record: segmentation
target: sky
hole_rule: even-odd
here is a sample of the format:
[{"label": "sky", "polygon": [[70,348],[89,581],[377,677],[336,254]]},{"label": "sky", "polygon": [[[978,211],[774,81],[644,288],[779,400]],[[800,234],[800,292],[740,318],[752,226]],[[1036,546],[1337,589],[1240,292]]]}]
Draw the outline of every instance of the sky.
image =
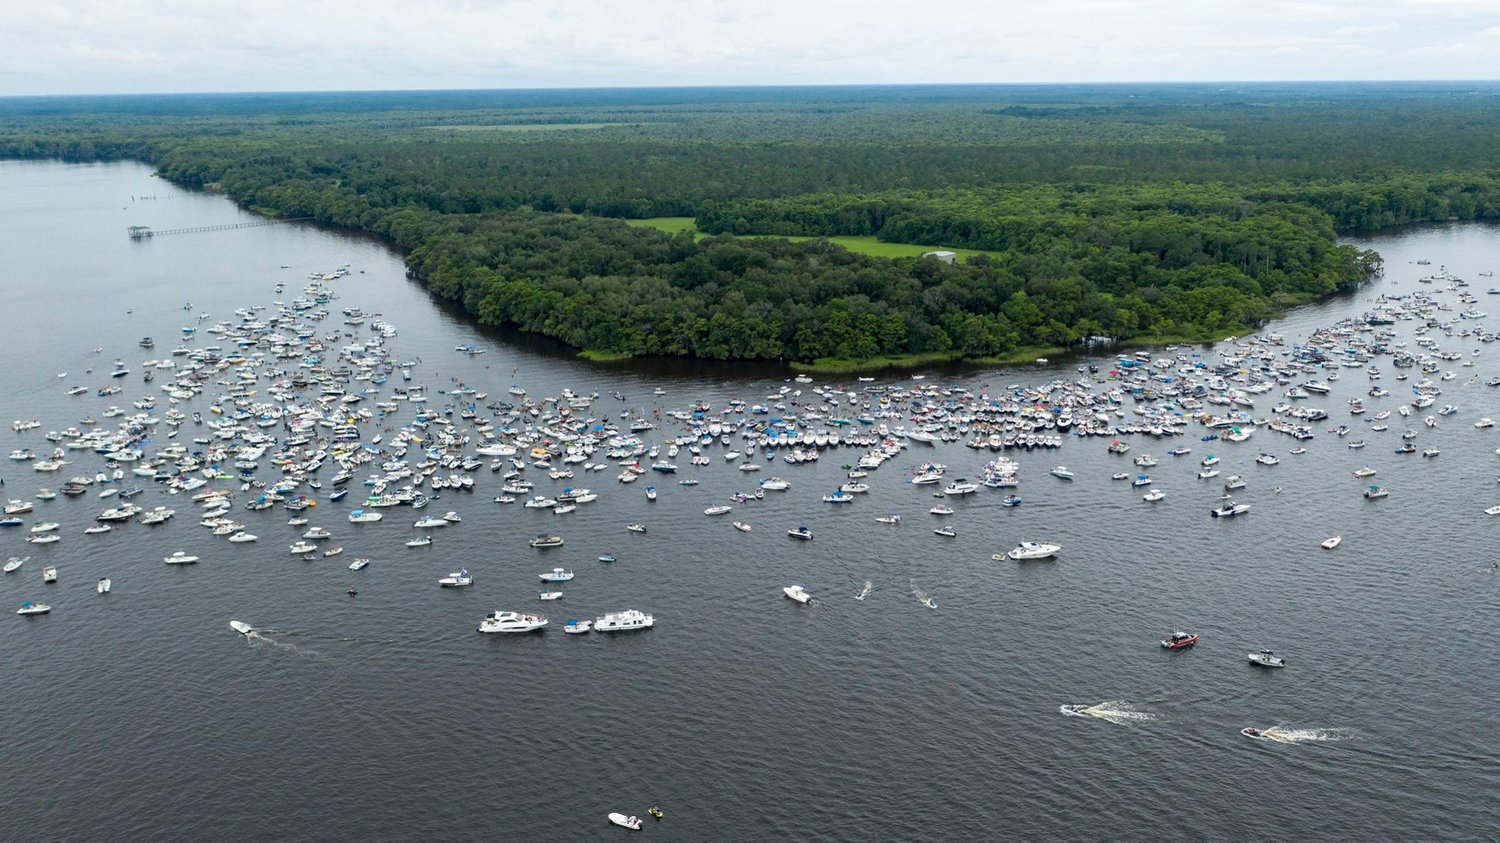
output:
[{"label": "sky", "polygon": [[1500,0],[929,0],[523,0],[0,0],[0,96],[53,94],[820,84],[1496,79],[1500,74]]}]

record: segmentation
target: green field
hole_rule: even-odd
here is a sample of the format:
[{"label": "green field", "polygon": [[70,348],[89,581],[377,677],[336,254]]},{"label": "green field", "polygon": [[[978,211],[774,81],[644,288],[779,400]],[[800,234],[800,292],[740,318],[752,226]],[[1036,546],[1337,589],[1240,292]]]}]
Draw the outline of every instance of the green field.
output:
[{"label": "green field", "polygon": [[[961,261],[973,256],[990,253],[980,250],[952,248],[937,246],[882,242],[874,236],[833,236],[822,238],[803,236],[785,236],[778,238],[794,242],[823,239],[841,246],[850,251],[877,257],[890,258],[917,257],[926,252],[937,250],[953,251]],[[624,220],[627,224],[654,228],[669,233],[677,233],[683,231],[695,231],[699,238],[707,235],[696,231],[695,219],[691,217],[659,217],[657,218]],[[754,239],[759,235],[746,235],[742,239]]]},{"label": "green field", "polygon": [[526,124],[470,124],[434,125],[422,127],[431,130],[462,132],[525,132],[599,129],[620,126],[636,126],[642,124],[634,123],[530,123]]}]

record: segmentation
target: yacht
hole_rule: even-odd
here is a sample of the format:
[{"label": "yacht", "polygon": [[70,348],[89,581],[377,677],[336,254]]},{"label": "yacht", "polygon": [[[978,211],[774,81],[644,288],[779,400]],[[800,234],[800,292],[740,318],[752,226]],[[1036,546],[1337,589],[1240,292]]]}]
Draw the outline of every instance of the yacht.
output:
[{"label": "yacht", "polygon": [[192,555],[180,550],[173,554],[164,558],[164,562],[169,565],[176,565],[193,564],[199,561],[199,556]]},{"label": "yacht", "polygon": [[970,482],[965,479],[960,479],[944,488],[944,494],[950,496],[962,496],[976,493],[978,489],[978,485]]},{"label": "yacht", "polygon": [[540,615],[496,611],[486,616],[478,627],[478,631],[482,633],[518,633],[529,632],[542,629],[548,624],[547,619]]},{"label": "yacht", "polygon": [[1055,556],[1062,548],[1058,545],[1054,544],[1023,541],[1005,555],[1012,560],[1018,561],[1048,559]]},{"label": "yacht", "polygon": [[574,572],[567,571],[563,568],[559,567],[553,569],[551,572],[539,574],[540,579],[545,582],[567,582],[573,580],[575,576]]},{"label": "yacht", "polygon": [[1271,650],[1262,650],[1257,653],[1249,653],[1247,656],[1250,663],[1263,667],[1270,668],[1284,668],[1286,663],[1283,658],[1275,656]]},{"label": "yacht", "polygon": [[803,585],[797,584],[785,587],[782,589],[786,597],[796,602],[804,604],[808,603],[812,598]]},{"label": "yacht", "polygon": [[634,609],[630,609],[619,612],[611,612],[595,619],[593,625],[594,632],[614,632],[646,629],[654,626],[654,617]]}]

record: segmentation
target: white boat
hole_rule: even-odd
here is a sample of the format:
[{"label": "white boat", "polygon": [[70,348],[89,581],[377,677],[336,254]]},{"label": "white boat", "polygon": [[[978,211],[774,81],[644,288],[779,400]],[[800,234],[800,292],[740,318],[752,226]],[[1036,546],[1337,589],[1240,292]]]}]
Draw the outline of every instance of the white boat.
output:
[{"label": "white boat", "polygon": [[637,816],[629,816],[616,812],[612,812],[607,815],[609,820],[612,824],[632,830],[640,830],[642,821]]},{"label": "white boat", "polygon": [[86,534],[97,534],[109,532],[113,529],[111,525],[107,524],[100,524],[96,523],[86,528],[83,532]]},{"label": "white boat", "polygon": [[349,523],[371,523],[380,521],[383,517],[381,513],[369,510],[359,509],[355,509],[349,513],[348,517]]},{"label": "white boat", "polygon": [[367,567],[370,562],[369,558],[356,558],[349,564],[348,569],[351,571],[359,571]]},{"label": "white boat", "polygon": [[560,599],[564,596],[562,591],[554,589],[550,589],[539,592],[539,599],[545,601],[551,601]]},{"label": "white boat", "polygon": [[50,606],[46,604],[41,604],[30,601],[25,601],[17,611],[16,614],[21,615],[26,615],[45,614],[50,612]]},{"label": "white boat", "polygon": [[716,516],[725,514],[731,511],[732,507],[725,505],[716,505],[706,508],[704,511],[704,515],[709,516]]},{"label": "white boat", "polygon": [[61,539],[56,533],[45,533],[43,534],[32,534],[27,537],[28,542],[34,544],[46,544],[55,543]]},{"label": "white boat", "polygon": [[932,514],[941,516],[952,515],[955,511],[950,507],[938,505],[931,508],[929,511]]},{"label": "white boat", "polygon": [[1246,513],[1250,510],[1250,505],[1246,504],[1237,504],[1232,501],[1227,501],[1216,509],[1211,510],[1211,517],[1222,518],[1231,517]]},{"label": "white boat", "polygon": [[539,574],[540,579],[545,582],[567,582],[573,580],[575,576],[574,572],[567,571],[563,568],[559,567],[553,569],[551,572]]},{"label": "white boat", "polygon": [[3,567],[3,573],[9,573],[13,572],[23,565],[30,557],[12,557],[7,560]]},{"label": "white boat", "polygon": [[546,548],[562,546],[565,540],[560,536],[544,534],[541,534],[529,541],[530,546],[537,548]]},{"label": "white boat", "polygon": [[431,515],[427,515],[413,523],[414,528],[425,529],[440,528],[448,526],[449,522],[443,518]]},{"label": "white boat", "polygon": [[570,619],[565,622],[563,631],[568,634],[580,634],[589,632],[592,628],[592,621],[588,620]]},{"label": "white boat", "polygon": [[933,529],[933,533],[940,536],[949,537],[956,537],[956,530],[948,525]]},{"label": "white boat", "polygon": [[1055,556],[1062,548],[1055,544],[1023,541],[1005,555],[1010,559],[1018,561],[1047,559]]},{"label": "white boat", "polygon": [[289,554],[296,555],[307,554],[316,552],[318,546],[310,541],[299,541],[289,546]]},{"label": "white boat", "polygon": [[173,554],[164,558],[164,562],[169,565],[193,564],[199,561],[199,556],[192,555],[180,550]]},{"label": "white boat", "polygon": [[422,536],[422,537],[405,542],[405,546],[410,547],[424,547],[432,544],[432,540],[430,536]]},{"label": "white boat", "polygon": [[1155,502],[1164,499],[1166,496],[1165,492],[1159,489],[1154,489],[1142,496],[1145,502]]},{"label": "white boat", "polygon": [[530,632],[541,629],[548,625],[548,620],[540,615],[496,611],[486,616],[478,628],[479,633],[519,633]]},{"label": "white boat", "polygon": [[1381,486],[1375,485],[1371,485],[1365,490],[1363,494],[1366,499],[1373,499],[1382,498],[1388,496],[1389,492]]},{"label": "white boat", "polygon": [[1076,476],[1067,467],[1059,465],[1055,467],[1049,472],[1051,475],[1060,479],[1071,480]]},{"label": "white boat", "polygon": [[813,534],[808,527],[803,526],[797,528],[789,529],[787,533],[789,537],[804,540],[809,540],[813,539]]},{"label": "white boat", "polygon": [[736,529],[742,532],[748,532],[752,530],[751,525],[746,522],[740,521],[736,521],[732,523]]},{"label": "white boat", "polygon": [[109,593],[112,587],[112,582],[109,578],[105,577],[99,579],[96,585],[97,592],[101,594]]},{"label": "white boat", "polygon": [[1262,650],[1258,653],[1251,653],[1247,654],[1249,662],[1262,667],[1273,668],[1280,668],[1285,667],[1285,660],[1274,655],[1272,651],[1268,650]]},{"label": "white boat", "polygon": [[1200,479],[1210,479],[1220,475],[1220,470],[1217,468],[1207,468],[1198,471],[1196,476]]},{"label": "white boat", "polygon": [[235,620],[231,620],[229,623],[230,627],[240,634],[245,634],[247,635],[255,631],[253,627],[246,623]]},{"label": "white boat", "polygon": [[1323,549],[1331,550],[1340,545],[1342,539],[1341,535],[1336,535],[1321,542],[1320,544]]},{"label": "white boat", "polygon": [[56,522],[38,522],[29,529],[32,534],[38,534],[56,531],[60,525]]},{"label": "white boat", "polygon": [[786,597],[796,602],[804,604],[808,603],[812,598],[803,585],[795,584],[782,589]]},{"label": "white boat", "polygon": [[233,543],[245,543],[257,541],[258,536],[241,530],[230,535],[227,540]]},{"label": "white boat", "polygon": [[601,617],[595,618],[593,625],[594,632],[614,632],[639,630],[654,627],[654,616],[632,609],[623,611],[608,613]]},{"label": "white boat", "polygon": [[438,580],[439,587],[451,588],[464,587],[473,585],[473,580],[466,568],[456,572],[452,572],[447,576]]},{"label": "white boat", "polygon": [[626,529],[631,532],[640,533],[644,533],[648,531],[645,525],[640,523],[632,523],[627,525]]}]

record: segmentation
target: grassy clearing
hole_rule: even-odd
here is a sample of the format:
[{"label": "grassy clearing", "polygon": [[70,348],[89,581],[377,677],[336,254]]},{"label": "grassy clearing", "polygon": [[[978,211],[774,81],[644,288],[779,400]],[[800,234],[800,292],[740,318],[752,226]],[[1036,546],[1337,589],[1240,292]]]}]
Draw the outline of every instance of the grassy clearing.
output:
[{"label": "grassy clearing", "polygon": [[[872,236],[838,236],[823,238],[804,236],[744,235],[745,240],[760,237],[774,237],[795,242],[824,239],[841,246],[849,251],[877,257],[890,258],[918,257],[926,252],[944,249],[938,246],[892,243],[881,241]],[[696,237],[701,238],[709,235],[696,231],[695,220],[691,217],[662,217],[658,218],[624,220],[628,225],[649,227],[673,234],[685,231],[694,231]],[[989,253],[980,250],[964,249],[946,249],[955,253],[961,261],[973,256]]]},{"label": "grassy clearing", "polygon": [[589,349],[585,349],[577,352],[578,357],[589,361],[598,363],[603,362],[616,362],[631,359],[632,355],[627,353],[619,352],[611,352]]},{"label": "grassy clearing", "polygon": [[613,127],[632,127],[644,124],[632,123],[539,123],[537,124],[469,124],[437,125],[422,127],[430,130],[460,132],[525,132],[579,130],[592,130]]}]

